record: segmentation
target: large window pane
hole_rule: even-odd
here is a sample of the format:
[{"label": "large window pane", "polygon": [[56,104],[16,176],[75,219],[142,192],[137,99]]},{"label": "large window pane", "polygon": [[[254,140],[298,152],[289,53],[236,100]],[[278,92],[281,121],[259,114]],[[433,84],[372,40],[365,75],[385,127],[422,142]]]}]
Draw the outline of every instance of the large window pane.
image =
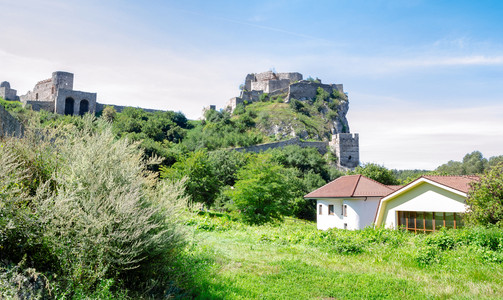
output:
[{"label": "large window pane", "polygon": [[428,230],[433,230],[433,213],[431,212],[425,212],[425,225],[426,223],[425,229]]},{"label": "large window pane", "polygon": [[446,212],[445,215],[445,227],[449,228],[453,228],[454,226],[454,214],[449,212]]},{"label": "large window pane", "polygon": [[459,228],[464,227],[463,216],[463,214],[461,213],[456,213],[456,227]]},{"label": "large window pane", "polygon": [[435,212],[435,229],[438,230],[442,227],[444,226],[444,213],[442,212]]},{"label": "large window pane", "polygon": [[399,224],[397,225],[404,227],[406,226],[405,217],[405,213],[403,212],[398,212],[398,216]]},{"label": "large window pane", "polygon": [[416,212],[416,228],[421,230],[424,229],[424,221],[423,212]]},{"label": "large window pane", "polygon": [[408,222],[407,228],[410,229],[415,229],[415,223],[414,225],[415,220],[414,216],[414,212],[407,212]]}]

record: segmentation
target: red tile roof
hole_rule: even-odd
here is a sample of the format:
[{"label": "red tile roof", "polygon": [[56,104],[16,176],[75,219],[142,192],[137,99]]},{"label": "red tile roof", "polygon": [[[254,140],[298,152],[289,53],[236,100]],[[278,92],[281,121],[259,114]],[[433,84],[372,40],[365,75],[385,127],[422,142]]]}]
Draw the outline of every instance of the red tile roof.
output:
[{"label": "red tile roof", "polygon": [[395,191],[395,188],[387,186],[378,182],[361,175],[349,175],[340,177],[333,181],[304,196],[304,198],[337,198],[374,196],[381,197],[385,196]]},{"label": "red tile roof", "polygon": [[421,177],[443,185],[457,190],[468,194],[470,187],[470,183],[474,181],[478,181],[481,179],[477,176],[440,176],[430,175],[426,175]]}]

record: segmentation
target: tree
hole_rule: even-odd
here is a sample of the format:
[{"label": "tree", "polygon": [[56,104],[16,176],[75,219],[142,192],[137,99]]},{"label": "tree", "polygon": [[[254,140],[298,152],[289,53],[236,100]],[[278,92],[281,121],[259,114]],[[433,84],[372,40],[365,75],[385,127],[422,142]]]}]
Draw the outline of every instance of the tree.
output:
[{"label": "tree", "polygon": [[172,180],[180,180],[185,177],[187,177],[185,184],[186,194],[191,197],[191,200],[196,202],[203,203],[210,208],[219,192],[220,186],[217,177],[215,176],[213,168],[206,151],[200,150],[198,151],[189,153],[183,157],[169,168],[162,166],[161,169],[161,178]]},{"label": "tree", "polygon": [[476,225],[487,225],[494,224],[499,226],[503,226],[503,162],[487,170],[485,174],[481,176],[480,181],[473,183],[468,195],[467,202],[471,209],[465,215],[465,220],[467,224]]},{"label": "tree", "polygon": [[103,109],[102,116],[105,120],[109,122],[113,122],[115,118],[117,113],[116,109],[112,106],[108,106],[108,105]]},{"label": "tree", "polygon": [[353,171],[349,172],[349,174],[360,174],[374,180],[386,185],[394,185],[399,184],[398,180],[395,177],[392,171],[384,167],[377,164],[372,163],[368,163],[363,166],[359,166]]},{"label": "tree", "polygon": [[438,167],[436,171],[443,174],[452,175],[467,175],[480,174],[484,172],[488,165],[494,165],[498,158],[496,157],[490,159],[495,159],[492,164],[488,163],[487,159],[483,157],[482,153],[479,151],[474,151],[471,153],[469,153],[464,156],[462,162],[456,161],[451,161]]},{"label": "tree", "polygon": [[291,198],[288,177],[283,167],[271,161],[269,155],[260,155],[252,159],[246,166],[239,170],[237,175],[238,179],[233,189],[228,190],[227,193],[232,199],[236,208],[240,210],[243,221],[250,224],[262,224],[276,220],[282,220],[283,215],[287,213],[288,209],[288,203]]},{"label": "tree", "polygon": [[479,174],[483,173],[486,167],[488,162],[487,159],[485,159],[480,151],[475,151],[473,152],[465,155],[463,159],[463,171],[464,175],[468,175]]}]

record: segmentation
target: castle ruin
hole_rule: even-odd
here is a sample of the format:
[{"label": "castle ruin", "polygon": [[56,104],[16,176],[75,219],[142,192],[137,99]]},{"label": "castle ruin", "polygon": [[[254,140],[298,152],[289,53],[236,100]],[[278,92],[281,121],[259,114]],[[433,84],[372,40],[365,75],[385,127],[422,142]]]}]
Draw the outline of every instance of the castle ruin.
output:
[{"label": "castle ruin", "polygon": [[86,92],[73,90],[74,73],[57,71],[52,73],[52,77],[48,79],[40,81],[36,84],[33,90],[24,95],[20,96],[20,100],[22,103],[31,105],[32,109],[37,111],[42,109],[59,114],[72,115],[83,115],[86,113],[94,113],[96,110],[96,102],[97,94]]},{"label": "castle ruin", "polygon": [[[267,72],[248,74],[245,79],[245,83],[241,86],[241,92],[239,97],[231,98],[227,104],[226,109],[232,113],[235,109],[237,105],[256,102],[260,101],[264,94],[268,96],[274,96],[285,95],[284,101],[288,102],[293,99],[304,101],[315,99],[320,88],[331,95],[335,91],[345,95],[342,84],[323,84],[320,79],[312,80],[303,80],[303,75],[297,72],[283,73],[276,73],[272,71]],[[353,169],[359,165],[359,135],[351,133],[349,127],[346,117],[349,107],[346,96],[345,100],[339,105],[338,110],[339,115],[336,120],[331,120],[332,124],[332,136],[330,141],[310,142],[301,141],[298,137],[285,141],[276,142],[240,148],[236,148],[237,151],[243,151],[258,152],[273,148],[284,147],[287,145],[297,145],[301,147],[316,147],[320,153],[324,154],[327,148],[338,157],[337,166],[342,169]]]},{"label": "castle ruin", "polygon": [[17,96],[17,92],[15,89],[11,89],[10,87],[10,83],[6,81],[4,81],[0,83],[0,98],[2,98],[6,100],[19,100],[19,97]]},{"label": "castle ruin", "polygon": [[297,72],[277,73],[270,71],[265,72],[248,74],[245,79],[245,83],[242,86],[240,96],[231,98],[226,105],[226,109],[231,112],[240,104],[256,102],[260,101],[262,95],[265,94],[272,96],[286,94],[285,102],[289,102],[292,99],[302,100],[312,99],[316,96],[318,88],[322,88],[327,92],[331,94],[334,90],[344,93],[342,84],[322,84],[320,79],[314,80],[303,80],[303,75]]}]

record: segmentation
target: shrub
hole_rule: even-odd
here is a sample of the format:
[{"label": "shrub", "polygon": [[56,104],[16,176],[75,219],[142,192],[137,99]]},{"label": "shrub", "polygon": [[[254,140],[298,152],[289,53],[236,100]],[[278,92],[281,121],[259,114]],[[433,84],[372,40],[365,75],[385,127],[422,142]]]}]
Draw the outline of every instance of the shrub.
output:
[{"label": "shrub", "polygon": [[137,145],[125,140],[117,140],[112,132],[110,124],[98,120],[97,131],[93,129],[93,117],[85,117],[83,129],[68,128],[59,132],[61,137],[54,141],[58,150],[60,165],[54,175],[57,186],[55,193],[48,188],[39,190],[37,197],[39,213],[44,230],[44,240],[59,260],[63,276],[74,290],[91,291],[104,280],[113,279],[117,282],[122,282],[132,290],[143,288],[145,284],[154,280],[158,283],[153,287],[158,289],[172,280],[171,267],[183,242],[181,229],[178,225],[180,212],[185,200],[181,195],[182,191],[180,183],[163,182],[157,186],[154,174],[147,171],[143,156]]},{"label": "shrub", "polygon": [[492,167],[482,176],[479,181],[472,183],[472,187],[468,194],[467,203],[470,207],[470,210],[465,215],[465,220],[468,225],[492,225],[503,226],[503,162],[497,165]]},{"label": "shrub", "polygon": [[425,245],[427,246],[420,247],[417,249],[414,255],[416,262],[421,266],[427,266],[433,263],[439,263],[441,260],[441,253],[438,247],[437,247],[430,245]]}]

